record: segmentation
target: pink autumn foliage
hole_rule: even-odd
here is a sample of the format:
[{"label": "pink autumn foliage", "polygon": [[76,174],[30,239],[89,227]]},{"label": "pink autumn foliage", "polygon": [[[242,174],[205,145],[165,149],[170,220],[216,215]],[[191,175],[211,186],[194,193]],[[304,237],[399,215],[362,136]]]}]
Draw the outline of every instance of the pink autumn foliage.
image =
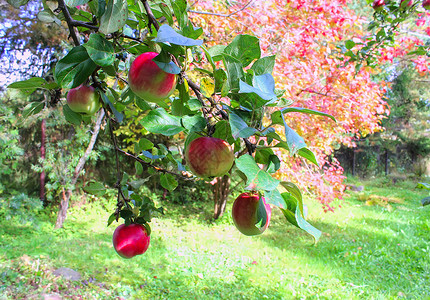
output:
[{"label": "pink autumn foliage", "polygon": [[[354,65],[342,66],[343,62],[336,57],[336,45],[341,41],[365,35],[366,20],[357,16],[354,11],[347,8],[349,1],[339,0],[281,0],[253,1],[245,9],[241,10],[249,0],[235,1],[236,5],[231,7],[223,6],[222,1],[208,0],[196,0],[191,10],[226,15],[237,12],[229,17],[195,13],[191,13],[197,24],[204,28],[209,45],[217,43],[226,44],[238,34],[251,34],[258,37],[263,51],[262,56],[276,55],[276,64],[273,74],[277,83],[277,88],[285,90],[284,98],[292,100],[293,106],[313,109],[333,115],[337,119],[336,123],[329,119],[319,116],[296,113],[286,114],[287,124],[304,138],[309,149],[314,152],[319,163],[319,167],[285,152],[280,152],[283,162],[281,171],[277,174],[277,178],[293,182],[316,197],[326,210],[333,210],[332,202],[336,199],[341,199],[344,190],[343,179],[343,167],[332,157],[334,146],[345,145],[353,148],[355,138],[382,130],[379,122],[389,114],[389,109],[383,97],[387,87],[386,82],[373,82],[372,77],[374,70],[363,67],[357,74]],[[386,61],[404,54],[404,50],[400,47],[384,53]]]}]

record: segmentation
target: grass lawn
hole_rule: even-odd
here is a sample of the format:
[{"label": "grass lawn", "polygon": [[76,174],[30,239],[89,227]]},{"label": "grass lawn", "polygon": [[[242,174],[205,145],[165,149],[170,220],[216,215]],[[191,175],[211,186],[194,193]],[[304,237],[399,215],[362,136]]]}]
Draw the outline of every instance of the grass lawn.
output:
[{"label": "grass lawn", "polygon": [[[39,214],[32,222],[21,218],[6,219],[2,216],[0,223],[0,299],[39,299],[44,294],[59,294],[65,299],[317,299],[430,299],[430,206],[420,207],[420,200],[429,194],[415,188],[416,182],[409,181],[399,182],[394,185],[387,179],[374,179],[365,181],[351,180],[348,182],[365,187],[363,192],[349,192],[334,213],[324,213],[319,204],[309,199],[305,200],[309,208],[308,221],[321,230],[323,234],[318,244],[313,246],[311,237],[299,229],[287,224],[280,212],[274,208],[270,227],[264,234],[254,237],[242,236],[235,228],[229,214],[231,200],[226,215],[215,223],[210,221],[212,203],[208,200],[186,206],[160,203],[169,210],[166,215],[153,219],[150,247],[145,254],[128,260],[120,258],[114,251],[111,240],[115,226],[105,227],[109,212],[94,204],[71,208],[64,230],[53,230],[55,215]],[[83,277],[78,281],[69,281],[53,275],[52,271],[61,267],[68,267],[80,272]]]}]

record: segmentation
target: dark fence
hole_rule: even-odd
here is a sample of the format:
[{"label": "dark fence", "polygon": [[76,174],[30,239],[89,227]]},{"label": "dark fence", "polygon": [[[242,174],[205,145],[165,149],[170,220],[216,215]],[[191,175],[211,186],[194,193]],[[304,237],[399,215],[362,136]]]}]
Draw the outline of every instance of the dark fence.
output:
[{"label": "dark fence", "polygon": [[376,146],[360,146],[356,148],[347,148],[343,147],[335,152],[335,156],[339,161],[347,174],[350,174],[354,176],[365,177],[380,175],[398,174],[399,175],[413,175],[417,176],[428,175],[429,169],[428,159],[424,157],[416,156],[413,157],[410,150],[405,146],[399,145],[390,150],[384,147],[378,145]]}]

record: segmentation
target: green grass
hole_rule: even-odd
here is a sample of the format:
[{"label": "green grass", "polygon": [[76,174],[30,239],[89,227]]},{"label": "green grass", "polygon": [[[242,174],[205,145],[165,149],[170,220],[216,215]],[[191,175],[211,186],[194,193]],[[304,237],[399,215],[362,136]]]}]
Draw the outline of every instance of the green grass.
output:
[{"label": "green grass", "polygon": [[[430,207],[420,207],[420,199],[428,195],[425,191],[414,189],[416,182],[406,181],[393,185],[387,179],[374,179],[366,181],[348,180],[354,184],[366,186],[363,192],[348,192],[345,200],[337,203],[342,206],[333,213],[324,213],[318,204],[308,199],[309,221],[324,233],[317,245],[313,245],[311,237],[298,229],[287,224],[279,211],[274,210],[271,225],[263,235],[252,237],[243,236],[233,226],[229,213],[216,223],[209,221],[212,207],[209,201],[182,206],[162,203],[168,210],[166,215],[153,220],[150,249],[144,254],[129,260],[121,259],[112,248],[111,237],[115,226],[105,227],[106,221],[110,213],[93,204],[71,209],[63,230],[53,230],[55,215],[41,214],[29,223],[22,218],[0,219],[0,299],[18,299],[55,293],[70,299],[115,299],[119,297],[127,299],[399,299],[430,299]],[[53,276],[52,271],[60,267],[69,267],[82,273],[82,281],[72,282]]]}]

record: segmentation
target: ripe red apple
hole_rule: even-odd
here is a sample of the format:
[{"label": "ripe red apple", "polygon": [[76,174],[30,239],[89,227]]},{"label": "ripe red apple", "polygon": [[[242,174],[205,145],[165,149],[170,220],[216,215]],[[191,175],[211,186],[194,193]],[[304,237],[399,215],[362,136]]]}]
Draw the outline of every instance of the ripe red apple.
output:
[{"label": "ripe red apple", "polygon": [[385,1],[383,0],[374,0],[374,3],[373,1],[372,7],[373,7],[375,11],[379,11],[382,10],[384,5],[385,5]]},{"label": "ripe red apple", "polygon": [[422,5],[424,9],[429,10],[430,10],[430,0],[423,0]]},{"label": "ripe red apple", "polygon": [[83,113],[91,115],[95,114],[99,110],[101,106],[99,96],[95,91],[94,87],[85,85],[81,85],[77,87],[70,90],[69,91],[66,98],[67,99],[67,103],[70,109],[75,112],[79,113]]},{"label": "ripe red apple", "polygon": [[143,225],[139,224],[131,224],[127,226],[124,223],[116,228],[113,234],[113,245],[116,251],[121,257],[126,258],[131,258],[138,255],[145,253],[149,246],[150,240],[147,230]]},{"label": "ripe red apple", "polygon": [[262,233],[266,230],[269,225],[271,217],[271,208],[269,204],[266,204],[265,199],[261,197],[256,193],[246,193],[242,193],[242,194],[238,196],[233,204],[232,211],[232,217],[235,225],[238,230],[243,234],[249,236],[258,235]]},{"label": "ripe red apple", "polygon": [[177,80],[177,76],[166,72],[160,68],[158,66],[152,59],[159,54],[155,52],[147,52],[138,56],[131,65],[128,77],[128,82],[131,89],[135,94],[147,101],[150,102],[158,103],[170,96],[176,88]]},{"label": "ripe red apple", "polygon": [[224,140],[212,137],[199,137],[191,142],[188,146],[185,152],[185,158],[186,162],[193,174],[201,178],[214,177],[218,177],[227,173],[231,168],[234,162],[234,154],[229,144]]}]

